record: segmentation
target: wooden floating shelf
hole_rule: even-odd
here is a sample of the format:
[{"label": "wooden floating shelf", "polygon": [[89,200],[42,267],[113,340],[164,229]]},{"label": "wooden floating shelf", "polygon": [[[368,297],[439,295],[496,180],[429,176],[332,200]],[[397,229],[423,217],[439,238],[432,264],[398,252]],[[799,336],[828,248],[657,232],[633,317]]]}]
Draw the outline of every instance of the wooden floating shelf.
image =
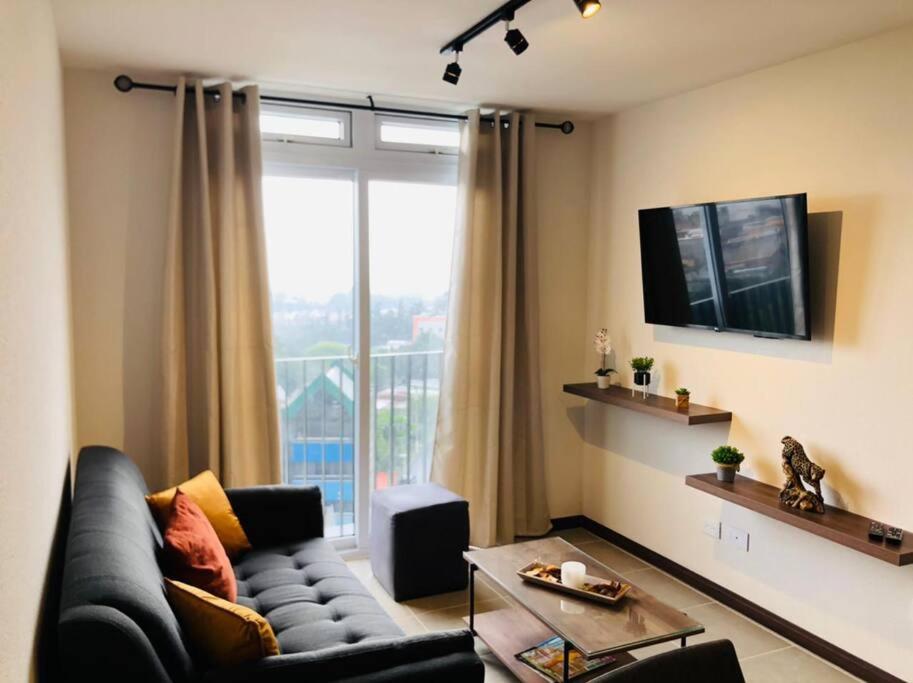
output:
[{"label": "wooden floating shelf", "polygon": [[827,506],[824,514],[801,511],[779,504],[779,488],[738,475],[734,484],[718,481],[715,473],[686,476],[686,484],[692,487],[834,542],[897,566],[913,564],[913,533],[905,531],[901,544],[892,544],[882,540],[873,540],[868,537],[868,529],[872,520],[839,508]]},{"label": "wooden floating shelf", "polygon": [[639,390],[632,397],[631,389],[616,385],[605,389],[599,389],[595,383],[580,383],[578,384],[565,384],[562,391],[589,399],[644,413],[683,424],[692,425],[720,422],[729,422],[733,419],[731,412],[693,403],[686,409],[676,409],[675,399],[653,395],[643,398]]}]

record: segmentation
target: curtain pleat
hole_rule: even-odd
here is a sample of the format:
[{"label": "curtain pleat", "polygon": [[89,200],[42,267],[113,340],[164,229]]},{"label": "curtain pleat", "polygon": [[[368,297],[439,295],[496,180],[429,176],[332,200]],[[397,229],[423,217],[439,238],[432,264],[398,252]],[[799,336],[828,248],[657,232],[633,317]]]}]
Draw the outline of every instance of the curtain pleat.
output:
[{"label": "curtain pleat", "polygon": [[166,481],[172,484],[210,468],[227,487],[279,482],[281,478],[279,436],[262,203],[262,166],[259,129],[259,96],[256,86],[243,89],[244,98],[233,97],[230,83],[219,85],[219,99],[205,95],[198,81],[190,98],[185,94],[185,81],[180,79],[177,90],[175,140],[164,289],[164,425],[163,469]]},{"label": "curtain pleat", "polygon": [[493,126],[481,124],[476,110],[465,123],[461,143],[457,214],[443,374],[431,478],[470,500],[471,543],[481,546],[512,542],[516,535],[543,535],[551,528],[546,497],[538,357],[538,307],[535,194],[535,119],[533,115],[510,114],[506,130],[498,113]]}]

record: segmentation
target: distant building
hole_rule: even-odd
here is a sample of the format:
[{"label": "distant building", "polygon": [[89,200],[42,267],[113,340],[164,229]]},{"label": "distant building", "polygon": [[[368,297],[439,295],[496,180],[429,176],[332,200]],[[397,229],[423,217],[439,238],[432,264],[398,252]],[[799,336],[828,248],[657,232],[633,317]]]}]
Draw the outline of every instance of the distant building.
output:
[{"label": "distant building", "polygon": [[440,315],[414,315],[412,321],[412,341],[415,342],[422,334],[426,334],[443,339],[445,335],[446,321],[446,316]]}]

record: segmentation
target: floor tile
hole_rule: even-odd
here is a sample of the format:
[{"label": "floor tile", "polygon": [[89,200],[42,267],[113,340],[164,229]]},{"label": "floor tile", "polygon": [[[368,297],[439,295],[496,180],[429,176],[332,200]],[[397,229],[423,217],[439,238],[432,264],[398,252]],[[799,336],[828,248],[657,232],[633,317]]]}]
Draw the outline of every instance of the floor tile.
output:
[{"label": "floor tile", "polygon": [[692,589],[684,584],[653,568],[623,572],[625,577],[645,591],[651,594],[661,601],[677,609],[681,610],[711,601],[710,598]]},{"label": "floor tile", "polygon": [[[652,645],[648,647],[631,650],[629,653],[639,660],[648,658],[661,653],[676,649],[680,647],[680,641],[678,640]],[[689,638],[687,642],[691,643],[691,638]]]},{"label": "floor tile", "polygon": [[[706,628],[705,634],[689,637],[688,644],[726,638],[734,643],[747,683],[845,683],[856,679],[707,597],[580,527],[552,532],[549,536],[561,536],[669,605],[686,612]],[[348,561],[348,566],[407,634],[465,628],[463,617],[468,614],[468,589],[397,604],[373,576],[368,558]],[[482,612],[508,607],[509,602],[502,590],[479,573],[476,577],[476,610]],[[476,648],[485,665],[487,683],[512,683],[515,679],[477,637]],[[679,640],[632,651],[638,659],[680,647]]]},{"label": "floor tile", "polygon": [[573,544],[586,543],[601,540],[601,539],[588,531],[580,527],[553,531],[548,534],[550,536],[558,536]]},{"label": "floor tile", "polygon": [[496,656],[489,651],[479,652],[477,649],[485,667],[485,683],[516,683],[516,679],[510,671],[498,660]]},{"label": "floor tile", "polygon": [[421,622],[414,616],[404,616],[394,620],[397,625],[404,631],[406,635],[415,635],[427,633],[427,630]]},{"label": "floor tile", "polygon": [[747,683],[844,683],[859,680],[842,671],[837,669],[796,647],[790,647],[779,651],[751,658],[740,663]]},{"label": "floor tile", "polygon": [[[467,628],[466,622],[462,618],[468,615],[468,606],[457,606],[431,611],[415,611],[414,615],[424,627],[433,632],[438,631]],[[505,608],[509,605],[501,598],[496,598],[476,603],[476,613],[480,613]]]},{"label": "floor tile", "polygon": [[594,542],[588,542],[580,543],[578,547],[587,554],[593,557],[617,572],[621,573],[634,570],[649,568],[649,566],[634,556],[629,554],[617,547],[605,541],[599,540]]},{"label": "floor tile", "polygon": [[750,620],[719,604],[714,603],[695,607],[685,610],[690,617],[704,625],[706,633],[688,639],[689,644],[725,639],[731,640],[740,659],[751,657],[788,647],[791,643],[768,631]]},{"label": "floor tile", "polygon": [[[400,604],[416,611],[428,611],[469,604],[469,592],[468,588],[461,591],[451,592],[405,601]],[[482,601],[497,598],[501,595],[493,586],[491,582],[483,576],[481,572],[477,572],[475,579],[475,600]]]}]

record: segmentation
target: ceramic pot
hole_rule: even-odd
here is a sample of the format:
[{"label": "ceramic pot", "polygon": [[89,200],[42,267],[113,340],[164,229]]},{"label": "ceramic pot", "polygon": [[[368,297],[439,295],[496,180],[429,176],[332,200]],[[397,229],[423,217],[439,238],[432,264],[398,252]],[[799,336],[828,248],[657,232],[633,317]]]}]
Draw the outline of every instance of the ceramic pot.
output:
[{"label": "ceramic pot", "polygon": [[717,464],[717,478],[719,481],[733,483],[735,480],[735,476],[738,469],[738,465]]},{"label": "ceramic pot", "polygon": [[651,380],[651,376],[650,372],[636,371],[634,373],[634,384],[638,386],[648,386]]},{"label": "ceramic pot", "polygon": [[597,375],[596,378],[597,387],[600,389],[608,389],[610,386],[611,377],[608,375]]}]

